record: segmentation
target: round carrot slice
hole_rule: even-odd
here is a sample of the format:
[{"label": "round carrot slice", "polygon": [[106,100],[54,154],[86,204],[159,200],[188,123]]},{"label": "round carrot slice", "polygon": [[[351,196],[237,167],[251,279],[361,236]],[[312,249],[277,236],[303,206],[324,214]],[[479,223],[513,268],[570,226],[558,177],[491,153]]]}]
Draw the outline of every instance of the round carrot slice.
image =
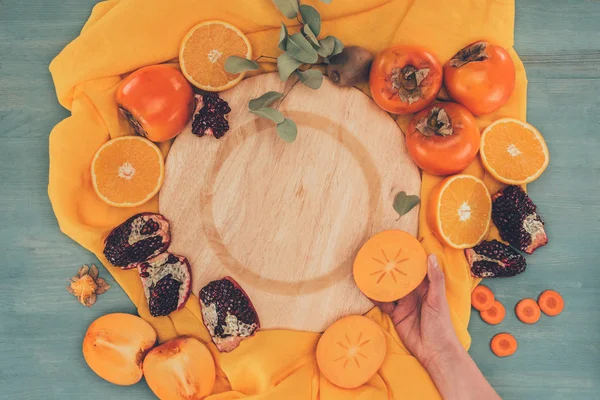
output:
[{"label": "round carrot slice", "polygon": [[474,288],[471,294],[471,303],[474,308],[480,311],[486,311],[490,309],[494,305],[495,299],[494,295],[492,291],[489,287],[483,285],[479,285]]},{"label": "round carrot slice", "polygon": [[504,320],[506,313],[505,307],[499,301],[495,300],[491,308],[484,311],[480,311],[480,315],[483,320],[487,323],[492,325],[496,325],[500,323]]},{"label": "round carrot slice", "polygon": [[538,304],[540,308],[546,315],[551,316],[557,316],[563,311],[564,307],[564,300],[562,296],[557,292],[553,290],[547,290],[542,292],[538,298]]},{"label": "round carrot slice", "polygon": [[324,332],[317,345],[316,358],[318,366],[322,374],[332,383],[340,388],[352,389],[365,384],[379,369],[383,363],[387,350],[387,346],[384,334],[379,325],[367,317],[354,315],[343,318],[334,323]]},{"label": "round carrot slice", "polygon": [[517,349],[518,345],[515,337],[508,333],[499,333],[492,338],[490,345],[492,351],[496,356],[500,357],[504,357],[509,356],[515,353]]},{"label": "round carrot slice", "polygon": [[360,290],[368,297],[377,301],[386,302],[398,300],[414,290],[423,280],[427,272],[427,253],[419,241],[407,232],[395,230],[381,232],[367,241],[359,251],[354,262],[353,271],[355,281]]},{"label": "round carrot slice", "polygon": [[518,318],[521,322],[529,324],[533,324],[537,322],[540,318],[541,314],[540,308],[535,300],[530,298],[527,298],[520,300],[516,307],[516,314]]}]

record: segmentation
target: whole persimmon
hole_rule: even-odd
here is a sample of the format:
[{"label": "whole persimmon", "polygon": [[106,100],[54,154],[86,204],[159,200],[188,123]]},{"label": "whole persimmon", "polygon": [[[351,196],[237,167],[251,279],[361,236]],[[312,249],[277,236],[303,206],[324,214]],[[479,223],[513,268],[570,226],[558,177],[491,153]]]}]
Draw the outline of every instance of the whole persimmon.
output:
[{"label": "whole persimmon", "polygon": [[444,82],[446,90],[453,100],[465,106],[476,116],[492,113],[504,105],[510,97],[514,89],[516,76],[514,64],[508,52],[502,47],[483,41],[479,41],[468,46],[461,50],[450,60],[444,65]]},{"label": "whole persimmon", "polygon": [[449,175],[457,173],[465,169],[475,158],[480,148],[480,133],[475,118],[469,110],[459,104],[450,102],[439,102],[419,112],[412,120],[406,133],[406,144],[410,155],[419,168],[433,175]]},{"label": "whole persimmon", "polygon": [[410,114],[421,110],[434,102],[442,84],[442,66],[434,55],[428,51],[418,47],[399,45],[395,45],[378,54],[372,65],[370,75],[370,82],[371,94],[375,102],[383,109],[394,114]]},{"label": "whole persimmon", "polygon": [[193,89],[182,73],[173,67],[166,65],[152,65],[140,69],[132,73],[121,82],[116,91],[116,100],[123,116],[127,119],[138,134],[145,137],[154,142],[163,142],[173,138],[180,133],[191,119],[195,106],[195,101]]}]

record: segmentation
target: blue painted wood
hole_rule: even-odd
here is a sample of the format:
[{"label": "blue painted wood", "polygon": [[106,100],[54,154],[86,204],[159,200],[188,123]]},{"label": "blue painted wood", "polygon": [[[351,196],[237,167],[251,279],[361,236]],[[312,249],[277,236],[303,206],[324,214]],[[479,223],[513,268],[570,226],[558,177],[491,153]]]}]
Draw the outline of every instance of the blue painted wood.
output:
[{"label": "blue painted wood", "polygon": [[[597,115],[600,108],[600,2],[593,0],[518,0],[517,4],[516,47],[526,64],[529,80],[529,119],[546,137],[552,158],[548,171],[529,188],[548,226],[550,244],[528,259],[530,265],[526,273],[516,278],[488,282],[509,311],[505,322],[498,327],[486,326],[474,312],[470,328],[473,338],[471,353],[487,377],[505,399],[600,399],[600,252],[598,242],[600,230],[600,125]],[[94,257],[60,233],[46,194],[48,162],[48,134],[52,126],[68,114],[57,103],[47,66],[52,58],[76,35],[89,14],[95,0],[0,1],[0,398],[21,399],[60,399],[153,398],[145,384],[124,388],[104,382],[88,369],[81,355],[80,342],[87,327],[94,319],[108,312],[134,312],[133,306],[117,284],[90,310],[80,306],[64,289],[67,280],[82,263],[96,262]],[[568,303],[564,314],[556,318],[543,317],[536,326],[527,326],[518,322],[511,311],[521,297],[536,297],[545,288],[554,288],[563,293]],[[487,343],[499,331],[512,332],[519,341],[519,351],[512,357],[500,360],[491,354]],[[115,282],[104,272],[109,284]]]}]

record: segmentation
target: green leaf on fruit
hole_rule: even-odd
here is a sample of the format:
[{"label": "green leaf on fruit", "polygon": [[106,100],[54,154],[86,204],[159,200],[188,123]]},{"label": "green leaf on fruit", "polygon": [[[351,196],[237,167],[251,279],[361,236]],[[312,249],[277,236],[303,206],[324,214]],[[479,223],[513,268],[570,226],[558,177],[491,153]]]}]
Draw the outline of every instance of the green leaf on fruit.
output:
[{"label": "green leaf on fruit", "polygon": [[335,45],[335,38],[332,36],[328,36],[320,41],[320,48],[317,50],[319,55],[324,58],[329,57],[332,53],[334,51]]},{"label": "green leaf on fruit", "polygon": [[277,62],[277,66],[281,82],[285,82],[293,72],[297,70],[303,63],[291,56],[287,53],[283,53],[278,57]]},{"label": "green leaf on fruit", "polygon": [[298,0],[273,0],[273,2],[280,12],[289,19],[293,19],[297,17],[299,10]]},{"label": "green leaf on fruit", "polygon": [[270,91],[257,98],[250,100],[249,105],[249,110],[254,111],[266,107],[270,105],[277,100],[283,97],[283,93],[278,92],[274,91]]},{"label": "green leaf on fruit", "polygon": [[393,205],[394,210],[399,214],[399,218],[406,214],[419,204],[420,200],[418,196],[414,195],[408,195],[403,191],[397,194],[394,200]]},{"label": "green leaf on fruit", "polygon": [[320,46],[319,41],[308,25],[304,25],[302,29],[302,31],[312,45],[317,51],[317,53]]},{"label": "green leaf on fruit", "polygon": [[317,52],[306,38],[302,35],[303,34],[299,32],[290,36],[288,40],[286,54],[288,54],[297,60],[303,63],[307,63],[312,64],[316,62],[318,58],[318,54]]},{"label": "green leaf on fruit", "polygon": [[235,74],[247,71],[259,69],[259,64],[255,61],[244,58],[237,56],[230,56],[225,63],[225,70],[230,73]]},{"label": "green leaf on fruit", "polygon": [[320,88],[323,82],[323,75],[320,70],[316,70],[311,69],[306,71],[295,71],[302,83],[312,89],[316,90]]},{"label": "green leaf on fruit", "polygon": [[265,107],[255,110],[251,110],[250,108],[250,112],[260,117],[268,119],[276,123],[277,124],[282,123],[285,119],[283,115],[279,110],[278,110],[272,108]]},{"label": "green leaf on fruit", "polygon": [[287,41],[289,36],[288,31],[286,26],[282,21],[281,26],[281,28],[278,46],[279,50],[286,51],[287,45]]},{"label": "green leaf on fruit", "polygon": [[341,41],[341,40],[336,37],[333,37],[335,45],[334,44],[334,48],[330,56],[334,56],[341,53],[342,52],[344,48],[344,44]]},{"label": "green leaf on fruit", "polygon": [[294,142],[297,136],[297,127],[295,123],[291,119],[285,118],[283,122],[277,124],[277,132],[281,139],[288,143]]},{"label": "green leaf on fruit", "polygon": [[299,10],[304,25],[308,25],[314,34],[317,36],[320,34],[321,28],[321,18],[320,14],[314,7],[307,5],[300,5]]}]

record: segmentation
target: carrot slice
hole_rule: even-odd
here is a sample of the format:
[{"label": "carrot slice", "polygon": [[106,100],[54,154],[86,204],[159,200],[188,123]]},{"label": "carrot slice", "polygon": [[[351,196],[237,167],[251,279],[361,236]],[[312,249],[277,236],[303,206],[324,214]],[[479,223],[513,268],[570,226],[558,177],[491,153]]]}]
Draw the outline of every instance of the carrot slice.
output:
[{"label": "carrot slice", "polygon": [[521,322],[529,324],[533,324],[537,322],[540,318],[541,314],[540,308],[535,300],[530,298],[527,298],[520,300],[516,307],[516,315]]},{"label": "carrot slice", "polygon": [[486,311],[490,309],[494,304],[495,299],[494,295],[492,291],[489,287],[483,285],[479,285],[472,291],[471,298],[471,303],[474,308],[480,311]]},{"label": "carrot slice", "polygon": [[547,290],[542,292],[538,298],[538,304],[540,308],[546,315],[551,316],[557,316],[563,311],[564,307],[564,300],[562,296],[557,292],[553,290]]},{"label": "carrot slice", "polygon": [[487,323],[492,325],[496,325],[500,323],[504,320],[506,313],[505,307],[499,301],[495,300],[492,307],[488,310],[480,311],[480,315],[483,320]]},{"label": "carrot slice", "polygon": [[518,345],[515,337],[508,333],[499,333],[493,337],[490,343],[490,347],[492,351],[496,356],[500,357],[504,357],[509,356],[515,353],[517,349]]}]

